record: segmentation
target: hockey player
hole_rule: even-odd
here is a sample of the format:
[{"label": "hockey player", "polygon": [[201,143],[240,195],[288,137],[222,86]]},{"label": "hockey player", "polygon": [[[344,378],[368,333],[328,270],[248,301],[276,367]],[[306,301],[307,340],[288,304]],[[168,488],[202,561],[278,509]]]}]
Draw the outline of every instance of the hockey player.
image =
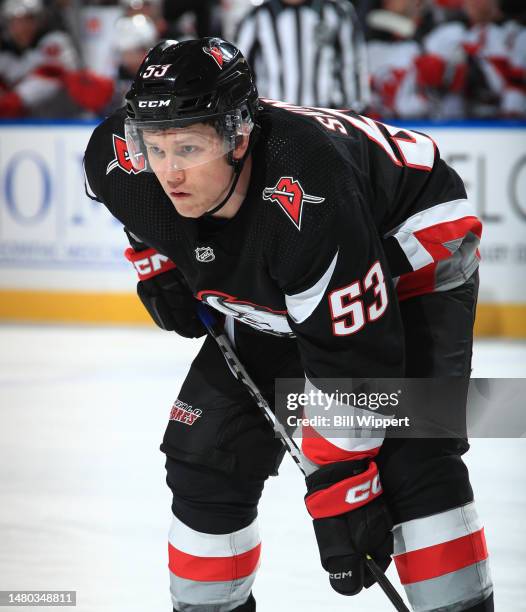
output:
[{"label": "hockey player", "polygon": [[[163,41],[148,53],[127,96],[127,107],[115,113],[94,130],[85,155],[86,191],[124,224],[133,246],[126,253],[139,273],[138,294],[158,326],[190,337],[205,335],[195,309],[197,298],[225,315],[225,327],[247,369],[271,404],[276,377],[306,377],[310,383],[320,378],[469,376],[481,225],[467,200],[462,181],[441,159],[434,142],[425,135],[384,125],[350,112],[300,107],[259,99],[250,68],[236,47],[217,38],[181,42]],[[306,506],[313,519],[322,564],[335,591],[352,596],[374,581],[363,565],[366,551],[385,569],[392,555],[413,610],[493,611],[493,595],[483,531],[476,513],[467,470],[460,456],[469,448],[464,439],[328,439],[316,430],[303,438],[302,451],[308,469]],[[169,566],[174,609],[181,612],[254,611],[255,601],[251,592],[261,554],[256,511],[265,479],[276,471],[284,451],[243,387],[234,379],[214,342],[207,337],[175,401],[161,448],[167,456],[167,482],[173,492],[173,521],[169,537]],[[359,500],[346,493],[361,490]]]}]

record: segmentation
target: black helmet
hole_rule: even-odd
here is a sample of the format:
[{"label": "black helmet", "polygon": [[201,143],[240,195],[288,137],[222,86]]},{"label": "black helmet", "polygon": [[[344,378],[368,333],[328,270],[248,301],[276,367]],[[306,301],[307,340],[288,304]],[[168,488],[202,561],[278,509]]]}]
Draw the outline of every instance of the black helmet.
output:
[{"label": "black helmet", "polygon": [[258,95],[253,74],[241,52],[234,45],[219,38],[204,38],[179,42],[172,40],[162,41],[152,48],[144,60],[126,97],[127,118],[125,124],[126,137],[131,161],[138,168],[143,168],[147,158],[143,141],[143,130],[164,130],[184,127],[199,122],[212,123],[224,141],[214,155],[218,156],[234,150],[237,136],[248,135],[252,131],[258,103]]}]

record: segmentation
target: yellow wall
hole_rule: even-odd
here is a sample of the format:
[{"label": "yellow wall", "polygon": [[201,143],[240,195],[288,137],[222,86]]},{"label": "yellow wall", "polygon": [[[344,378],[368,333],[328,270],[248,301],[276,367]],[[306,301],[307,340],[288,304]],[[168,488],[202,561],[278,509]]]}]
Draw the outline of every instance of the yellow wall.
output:
[{"label": "yellow wall", "polygon": [[96,293],[49,291],[0,290],[0,319],[21,322],[91,323],[100,324],[154,324],[135,293]]},{"label": "yellow wall", "polygon": [[[153,325],[146,311],[134,293],[95,293],[6,290],[0,290],[0,319],[5,321],[34,322]],[[497,336],[511,338],[526,338],[526,304],[479,304],[475,329],[477,336]]]}]

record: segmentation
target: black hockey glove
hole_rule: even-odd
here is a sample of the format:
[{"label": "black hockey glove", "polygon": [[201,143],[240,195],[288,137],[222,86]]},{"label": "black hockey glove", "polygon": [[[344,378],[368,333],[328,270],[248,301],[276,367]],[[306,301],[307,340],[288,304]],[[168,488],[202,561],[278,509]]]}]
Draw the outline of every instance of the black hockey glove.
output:
[{"label": "black hockey glove", "polygon": [[307,509],[312,517],[322,565],[329,574],[330,583],[333,589],[342,595],[354,595],[373,584],[375,579],[363,563],[367,552],[384,571],[390,563],[393,548],[392,521],[381,497],[382,491],[376,464],[368,460],[338,462],[322,467],[306,478],[308,492],[305,498]]},{"label": "black hockey glove", "polygon": [[197,314],[197,301],[193,296],[187,286],[182,275],[171,260],[150,248],[138,251],[132,248],[128,248],[125,253],[126,258],[133,263],[139,276],[139,282],[137,286],[137,293],[143,304],[156,324],[162,329],[175,332],[184,337],[191,338],[201,337],[207,333]]}]

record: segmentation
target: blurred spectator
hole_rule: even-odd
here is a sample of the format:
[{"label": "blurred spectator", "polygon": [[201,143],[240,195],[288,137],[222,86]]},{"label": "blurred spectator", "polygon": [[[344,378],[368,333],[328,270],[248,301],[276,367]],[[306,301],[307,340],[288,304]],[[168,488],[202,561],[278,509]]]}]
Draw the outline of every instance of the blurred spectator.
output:
[{"label": "blurred spectator", "polygon": [[417,80],[416,62],[423,52],[423,47],[426,36],[440,24],[456,19],[464,18],[464,14],[461,10],[463,0],[380,0],[366,16],[369,66],[371,77],[371,106],[368,113],[381,117],[423,117],[433,114],[432,101],[423,91]]},{"label": "blurred spectator", "polygon": [[158,42],[158,32],[152,20],[140,13],[130,17],[122,17],[115,24],[115,50],[117,58],[117,71],[115,79],[115,91],[110,110],[106,108],[106,113],[124,104],[124,97],[148,50]]},{"label": "blurred spectator", "polygon": [[368,104],[369,94],[365,44],[352,4],[347,0],[267,0],[248,13],[240,22],[236,42],[255,71],[259,91],[261,96],[297,104],[333,107],[351,107],[360,111]]},{"label": "blurred spectator", "polygon": [[162,8],[162,13],[164,18],[168,24],[168,31],[171,37],[180,38],[214,36],[222,36],[221,25],[219,19],[219,13],[216,6],[219,2],[215,0],[164,0]]},{"label": "blurred spectator", "polygon": [[106,6],[89,4],[82,7],[78,14],[72,10],[70,21],[75,25],[75,29],[79,31],[79,37],[86,66],[97,73],[113,78],[115,74],[116,66],[114,54],[115,26],[117,20],[124,14],[121,5]]},{"label": "blurred spectator", "polygon": [[498,0],[464,0],[463,6],[467,19],[464,23],[460,20],[440,25],[424,39],[423,52],[416,62],[417,82],[423,93],[433,104],[434,110],[446,117],[495,117],[500,115],[501,96],[506,88],[506,67],[508,56]]},{"label": "blurred spectator", "polygon": [[425,116],[428,111],[427,101],[418,93],[414,63],[421,53],[420,39],[423,35],[419,30],[424,7],[422,0],[383,0],[378,8],[369,12],[367,22],[369,34],[368,49],[369,68],[371,76],[371,105],[368,113],[382,118],[397,117],[414,117]]},{"label": "blurred spectator", "polygon": [[[523,114],[524,59],[520,60],[521,32],[524,28],[519,23],[505,24],[498,0],[462,0],[463,14],[456,13],[454,19],[439,24],[430,30],[422,28],[424,3],[405,0],[384,0],[382,10],[370,13],[368,21],[383,30],[383,34],[373,36],[368,45],[372,85],[373,113],[383,117],[484,118]],[[458,7],[458,2],[441,0],[439,8]]]},{"label": "blurred spectator", "polygon": [[385,33],[404,38],[408,36],[419,41],[428,33],[439,24],[463,16],[461,8],[463,0],[370,0],[375,3],[368,11],[365,17],[365,31],[367,39],[376,38],[385,38]]},{"label": "blurred spectator", "polygon": [[73,116],[79,112],[79,107],[66,95],[63,77],[66,72],[79,68],[79,58],[72,41],[67,33],[47,27],[42,0],[5,0],[1,8],[1,12],[4,29],[0,43],[0,117],[9,118],[28,116],[39,117],[62,116]]},{"label": "blurred spectator", "polygon": [[[234,40],[236,31],[241,20],[253,7],[256,3],[255,0],[221,0],[220,4],[221,10],[221,21],[222,37],[226,40]],[[165,2],[169,2],[169,0],[165,0]]]},{"label": "blurred spectator", "polygon": [[526,2],[522,0],[501,0],[501,9],[505,20],[504,27],[505,44],[508,51],[508,71],[507,86],[502,98],[501,112],[504,117],[526,117]]},{"label": "blurred spectator", "polygon": [[83,69],[79,55],[70,36],[65,32],[48,26],[42,0],[6,0],[0,9],[6,29],[0,44],[0,118],[30,117],[45,118],[66,118],[89,115],[98,112],[111,98],[113,87],[111,81]]},{"label": "blurred spectator", "polygon": [[112,80],[114,93],[98,113],[107,114],[122,104],[122,98],[129,82],[129,72],[135,72],[147,50],[163,37],[166,25],[160,14],[160,0],[116,0],[112,6],[91,1],[89,6],[83,6],[80,12],[79,28],[84,60],[91,70]]},{"label": "blurred spectator", "polygon": [[[159,37],[166,38],[167,30],[167,24],[162,14],[161,0],[120,0],[120,5],[123,11],[123,16],[130,17],[137,15],[142,15],[150,19],[155,24]],[[178,0],[172,0],[174,4],[179,4]]]}]

